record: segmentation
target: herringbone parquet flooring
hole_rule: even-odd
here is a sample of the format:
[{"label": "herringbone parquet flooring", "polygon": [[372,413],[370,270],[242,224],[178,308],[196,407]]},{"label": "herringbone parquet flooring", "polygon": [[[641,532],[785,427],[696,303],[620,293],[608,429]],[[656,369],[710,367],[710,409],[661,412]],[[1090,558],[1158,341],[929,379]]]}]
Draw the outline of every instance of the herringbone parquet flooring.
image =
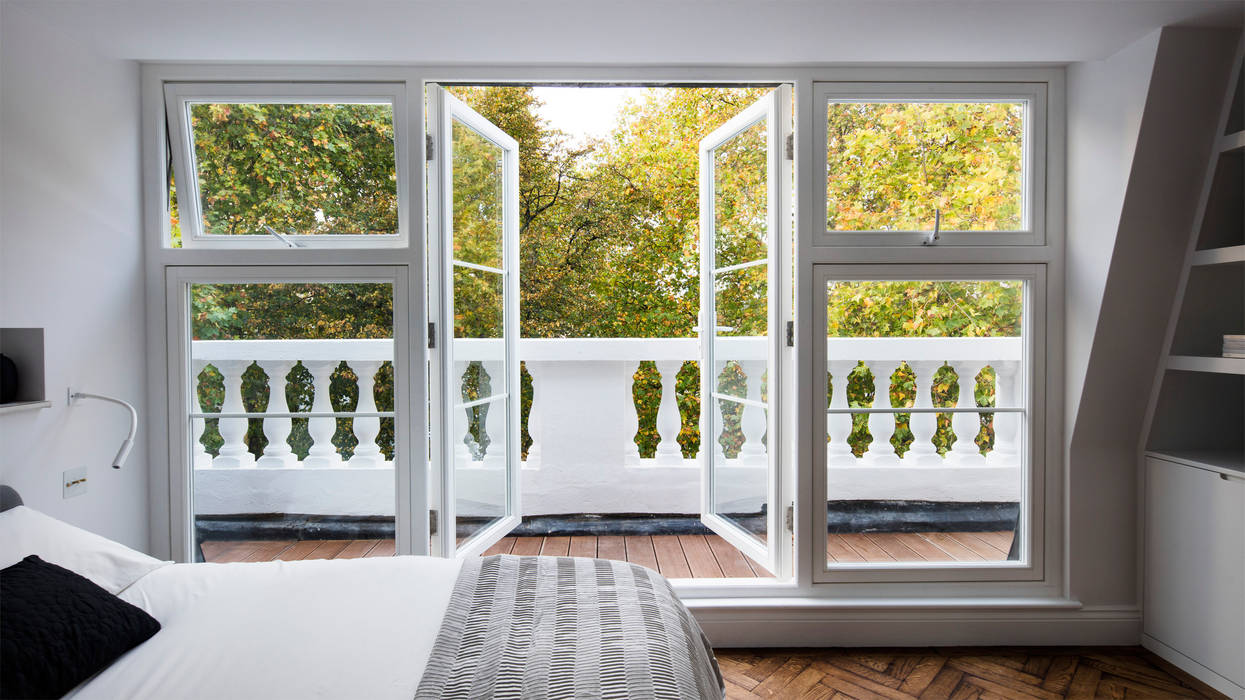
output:
[{"label": "herringbone parquet flooring", "polygon": [[837,700],[927,700],[940,699],[957,700],[1098,698],[1111,699],[1154,698],[1224,698],[1220,694],[1139,647],[1037,648],[837,649],[717,649],[716,654],[727,684],[727,699],[767,698]]}]

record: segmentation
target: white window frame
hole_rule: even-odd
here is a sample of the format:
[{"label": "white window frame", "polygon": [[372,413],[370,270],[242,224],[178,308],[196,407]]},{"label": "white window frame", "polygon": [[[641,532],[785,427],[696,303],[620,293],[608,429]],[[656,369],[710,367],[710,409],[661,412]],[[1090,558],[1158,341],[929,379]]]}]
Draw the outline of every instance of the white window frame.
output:
[{"label": "white window frame", "polygon": [[408,327],[402,322],[408,315],[410,287],[407,267],[370,265],[316,266],[283,265],[263,266],[232,266],[181,266],[168,268],[165,286],[168,410],[168,452],[170,483],[171,548],[173,558],[179,561],[194,561],[193,456],[191,414],[200,410],[188,389],[194,375],[190,345],[191,339],[190,287],[195,284],[340,283],[392,283],[393,297],[394,439],[395,540],[398,553],[409,553],[416,542],[427,541],[428,519],[420,517],[422,510],[409,508],[415,495],[411,431],[400,427],[409,424],[410,380],[411,339]]},{"label": "white window frame", "polygon": [[[168,82],[297,84],[302,83],[389,83],[403,85],[407,104],[422,105],[425,83],[511,83],[792,84],[794,95],[793,263],[790,270],[795,308],[795,347],[783,355],[784,378],[790,383],[782,421],[790,457],[784,461],[784,502],[795,502],[793,562],[784,579],[674,580],[673,585],[695,611],[706,610],[718,624],[749,619],[747,610],[823,610],[926,610],[1006,608],[1021,616],[1080,605],[1069,597],[1065,559],[1068,548],[1064,502],[1063,419],[1063,232],[1066,124],[1063,68],[770,66],[690,67],[548,65],[507,67],[443,66],[290,65],[151,63],[141,65],[143,174],[146,286],[148,303],[149,405],[168,408],[167,359],[175,349],[169,346],[165,304],[166,276],[184,265],[405,265],[412,301],[407,306],[408,327],[421,330],[427,325],[424,241],[417,240],[425,225],[425,156],[423,144],[406,137],[396,155],[409,176],[399,192],[406,242],[391,249],[203,246],[170,250],[167,202],[168,122],[163,89]],[[1048,270],[1047,383],[1045,391],[1046,449],[1043,531],[1031,528],[1031,537],[1045,543],[1042,581],[984,581],[865,583],[828,583],[813,581],[815,548],[824,544],[812,524],[815,434],[821,434],[824,415],[815,404],[816,376],[826,370],[812,363],[812,346],[816,265],[828,263],[982,263],[1040,264]],[[1044,202],[1030,210],[1044,212],[1045,228],[1031,245],[885,245],[873,237],[856,246],[825,232],[825,114],[819,88],[829,84],[907,84],[918,82],[960,85],[1013,83],[1039,87],[1047,94]],[[411,342],[407,414],[412,432],[410,502],[437,506],[427,487],[427,425],[426,342]],[[185,519],[179,503],[179,466],[153,469],[150,477],[152,549],[167,557]],[[150,413],[147,433],[151,454],[169,454],[171,418],[168,409]],[[395,114],[395,133],[418,137],[425,130],[423,109],[407,109],[405,119]],[[407,553],[428,553],[427,517],[421,535],[412,536]]]},{"label": "white window frame", "polygon": [[1017,245],[1042,246],[1046,241],[1047,138],[1048,87],[1046,83],[1014,82],[822,82],[814,84],[816,125],[814,161],[821,175],[815,186],[818,217],[819,244],[853,246],[926,246],[933,228],[928,231],[857,231],[829,230],[826,226],[828,199],[826,180],[828,137],[827,115],[829,102],[1002,102],[1019,101],[1025,103],[1022,189],[1024,222],[1021,229],[1014,231],[941,231],[937,244],[948,246]]},{"label": "white window frame", "polygon": [[[1023,458],[1020,514],[1016,537],[1022,533],[1019,561],[987,562],[915,562],[840,564],[828,568],[827,542],[827,422],[824,415],[828,400],[824,378],[814,396],[816,410],[821,417],[821,435],[814,436],[812,492],[823,496],[821,507],[813,510],[815,561],[813,580],[819,583],[872,583],[998,581],[1041,581],[1044,575],[1044,547],[1046,461],[1045,418],[1046,354],[1047,290],[1045,265],[1035,264],[979,264],[918,264],[914,265],[868,264],[846,265],[816,264],[814,275],[817,309],[812,330],[814,340],[827,338],[827,284],[834,281],[877,280],[1022,280],[1025,284],[1022,313],[1024,349],[1021,364],[1023,371],[1017,402],[1010,402],[1025,409],[1018,452]],[[827,365],[827,342],[812,342],[812,362],[824,372]]]},{"label": "white window frame", "polygon": [[[257,235],[224,236],[204,233],[190,112],[191,103],[210,102],[265,104],[345,103],[389,104],[393,111],[398,227],[393,234],[356,235],[352,234],[312,235],[281,232],[297,246],[308,248],[390,248],[407,246],[409,241],[409,203],[407,196],[410,175],[406,159],[401,156],[407,149],[408,103],[405,84],[388,82],[166,82],[164,86],[169,152],[177,188],[183,248],[285,248],[287,244],[273,236]],[[164,246],[171,246],[170,236],[166,233]]]}]

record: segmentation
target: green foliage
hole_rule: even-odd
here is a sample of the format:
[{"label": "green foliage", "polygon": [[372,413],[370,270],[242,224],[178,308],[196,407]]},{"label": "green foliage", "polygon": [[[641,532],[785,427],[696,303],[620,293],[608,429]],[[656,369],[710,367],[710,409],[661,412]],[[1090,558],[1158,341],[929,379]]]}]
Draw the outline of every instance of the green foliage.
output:
[{"label": "green foliage", "polygon": [[1023,194],[1022,186],[1023,107],[1022,103],[895,103],[836,102],[828,105],[827,182],[827,225],[830,230],[857,230],[923,231],[933,229],[936,210],[941,211],[943,230],[1018,230],[1021,226]]}]

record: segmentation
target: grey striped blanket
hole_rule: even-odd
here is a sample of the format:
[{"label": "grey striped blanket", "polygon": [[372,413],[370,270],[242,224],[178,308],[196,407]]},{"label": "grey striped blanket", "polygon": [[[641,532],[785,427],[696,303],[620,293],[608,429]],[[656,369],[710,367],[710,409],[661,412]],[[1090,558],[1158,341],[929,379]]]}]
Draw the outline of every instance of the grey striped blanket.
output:
[{"label": "grey striped blanket", "polygon": [[459,575],[429,661],[415,696],[420,699],[551,698],[722,699],[725,687],[710,646],[693,617],[661,575],[643,567],[623,562],[583,558],[498,555],[467,560]]}]

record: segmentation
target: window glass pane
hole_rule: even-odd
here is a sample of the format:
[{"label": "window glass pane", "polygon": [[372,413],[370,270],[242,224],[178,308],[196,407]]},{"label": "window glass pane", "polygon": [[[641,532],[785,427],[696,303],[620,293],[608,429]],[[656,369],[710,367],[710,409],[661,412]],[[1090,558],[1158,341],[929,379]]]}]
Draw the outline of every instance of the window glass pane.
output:
[{"label": "window glass pane", "polygon": [[[1003,562],[1009,558],[1020,521],[1028,466],[1025,432],[1024,282],[1019,280],[871,280],[828,283],[827,450],[828,564],[926,564]],[[888,409],[872,414],[851,409]]]},{"label": "window glass pane", "polygon": [[767,129],[765,121],[759,121],[713,150],[714,173],[715,267],[720,268],[742,263],[766,259],[768,238]]},{"label": "window glass pane", "polygon": [[462,123],[454,121],[452,125],[453,151],[453,256],[456,260],[503,269],[504,228],[503,223],[504,200],[503,149]]},{"label": "window glass pane", "polygon": [[827,108],[827,229],[831,231],[933,231],[936,215],[940,212],[942,231],[1016,231],[1025,227],[1023,172],[1025,102],[891,102],[831,101]]},{"label": "window glass pane", "polygon": [[[462,443],[454,446],[454,484],[456,535],[460,544],[473,535],[506,515],[508,504],[507,490],[509,479],[506,454],[508,437],[507,402],[502,396],[494,400],[455,410],[455,435],[463,435]],[[492,363],[472,363],[463,387],[464,401],[469,396],[486,396],[505,391],[491,375],[500,375],[500,368]],[[478,392],[469,388],[469,384],[482,386]],[[487,386],[490,382],[494,384],[491,390]]]},{"label": "window glass pane", "polygon": [[[192,494],[196,543],[208,561],[354,557],[393,552],[395,502],[394,449],[393,288],[391,283],[247,283],[239,284],[192,284],[190,290],[192,343],[189,385],[192,412],[260,415],[213,418],[190,417],[194,481]],[[346,413],[343,417],[289,415],[310,413]]]},{"label": "window glass pane", "polygon": [[[767,541],[768,483],[768,459],[765,446],[766,410],[756,405],[720,398],[715,400],[712,421],[715,444],[709,446],[713,451],[712,512],[726,519],[761,542]],[[745,393],[748,382],[763,383],[765,362],[750,363],[726,362],[719,373],[717,385],[721,393]],[[722,391],[733,386],[734,391]]]},{"label": "window glass pane", "polygon": [[195,165],[205,235],[269,235],[265,227],[290,235],[395,235],[398,227],[397,183],[392,105],[386,104],[308,103],[220,103],[194,102],[189,105]]}]

